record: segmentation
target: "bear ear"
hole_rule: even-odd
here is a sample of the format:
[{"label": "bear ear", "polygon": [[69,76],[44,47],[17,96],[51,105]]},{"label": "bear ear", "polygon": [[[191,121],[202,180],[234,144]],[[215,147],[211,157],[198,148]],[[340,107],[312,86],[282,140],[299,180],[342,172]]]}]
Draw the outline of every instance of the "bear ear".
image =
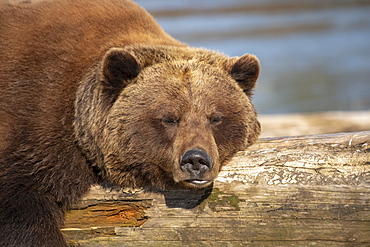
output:
[{"label": "bear ear", "polygon": [[255,87],[256,81],[259,75],[260,69],[259,61],[256,56],[248,54],[241,56],[234,64],[233,64],[230,72],[231,76],[239,85],[247,95],[251,95],[252,93],[252,89]]},{"label": "bear ear", "polygon": [[129,84],[131,80],[138,76],[141,69],[137,61],[129,52],[119,48],[111,48],[105,55],[103,59],[102,66],[102,73],[101,71],[103,77],[101,81],[103,85],[103,93],[108,100],[109,98],[111,102],[115,101],[121,91],[125,87]]},{"label": "bear ear", "polygon": [[122,88],[122,86],[126,86],[128,80],[135,78],[139,74],[140,70],[140,66],[136,60],[129,52],[122,49],[116,48],[111,48],[106,54],[103,60],[103,66],[102,70],[104,78],[106,82],[107,86],[118,88],[116,87]]}]

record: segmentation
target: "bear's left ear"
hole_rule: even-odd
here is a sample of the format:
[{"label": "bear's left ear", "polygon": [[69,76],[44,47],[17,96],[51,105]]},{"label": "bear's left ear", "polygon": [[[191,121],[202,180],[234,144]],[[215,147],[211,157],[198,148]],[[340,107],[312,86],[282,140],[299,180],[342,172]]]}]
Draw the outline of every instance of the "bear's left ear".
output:
[{"label": "bear's left ear", "polygon": [[260,69],[259,61],[256,56],[248,54],[247,54],[241,57],[232,65],[230,73],[231,77],[235,80],[247,95],[251,95],[252,93],[252,89],[255,87],[256,81],[259,75]]}]

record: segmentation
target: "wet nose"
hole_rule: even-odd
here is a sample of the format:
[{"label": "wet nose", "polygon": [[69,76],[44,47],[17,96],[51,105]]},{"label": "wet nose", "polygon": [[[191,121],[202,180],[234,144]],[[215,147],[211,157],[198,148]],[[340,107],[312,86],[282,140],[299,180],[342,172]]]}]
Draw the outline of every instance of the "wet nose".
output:
[{"label": "wet nose", "polygon": [[187,172],[195,176],[198,176],[208,171],[212,168],[212,160],[211,158],[204,150],[200,149],[193,149],[186,151],[184,155],[181,158],[180,164],[181,168],[184,172]]}]

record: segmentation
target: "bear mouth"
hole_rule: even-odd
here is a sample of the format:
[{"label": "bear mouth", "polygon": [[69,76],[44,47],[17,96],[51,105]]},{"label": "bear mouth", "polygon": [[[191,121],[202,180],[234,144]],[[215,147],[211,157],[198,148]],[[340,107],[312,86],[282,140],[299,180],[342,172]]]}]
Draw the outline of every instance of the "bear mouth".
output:
[{"label": "bear mouth", "polygon": [[190,180],[185,180],[185,182],[193,184],[193,185],[202,186],[206,184],[212,182],[207,180],[192,179]]}]

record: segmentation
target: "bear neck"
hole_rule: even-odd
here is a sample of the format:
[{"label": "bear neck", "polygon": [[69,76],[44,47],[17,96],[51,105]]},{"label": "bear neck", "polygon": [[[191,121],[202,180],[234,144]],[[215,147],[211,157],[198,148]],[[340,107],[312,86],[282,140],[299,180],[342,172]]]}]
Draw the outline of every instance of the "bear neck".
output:
[{"label": "bear neck", "polygon": [[77,140],[80,147],[87,160],[94,170],[98,178],[104,178],[105,172],[103,161],[104,159],[99,143],[101,143],[102,134],[107,116],[107,110],[103,106],[99,96],[102,89],[101,89],[99,72],[99,66],[96,66],[81,82],[76,93],[75,108],[74,129]]}]

